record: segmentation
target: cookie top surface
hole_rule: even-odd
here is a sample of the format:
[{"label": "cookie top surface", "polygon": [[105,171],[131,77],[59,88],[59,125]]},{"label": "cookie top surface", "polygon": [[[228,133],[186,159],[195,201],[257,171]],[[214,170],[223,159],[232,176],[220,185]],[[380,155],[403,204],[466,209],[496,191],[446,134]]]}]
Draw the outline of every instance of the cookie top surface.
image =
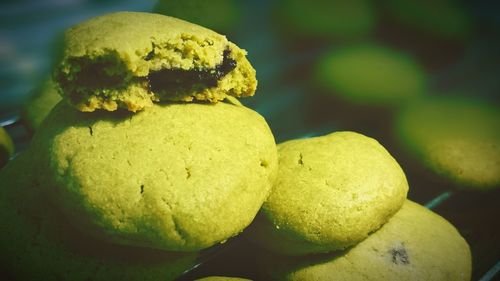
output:
[{"label": "cookie top surface", "polygon": [[476,99],[459,97],[448,98],[444,97],[434,97],[425,99],[412,103],[402,110],[396,118],[396,133],[401,144],[405,147],[433,171],[455,182],[464,187],[486,189],[500,187],[500,135],[500,112],[497,106]]},{"label": "cookie top surface", "polygon": [[178,19],[158,14],[133,12],[118,12],[89,19],[67,30],[64,39],[64,50],[54,72],[55,81],[61,86],[63,97],[68,98],[80,111],[93,111],[98,108],[110,111],[123,108],[134,112],[151,106],[152,102],[162,100],[208,100],[214,102],[224,99],[228,95],[241,97],[254,95],[256,87],[255,71],[246,58],[246,52],[230,42],[224,36],[203,27]]},{"label": "cookie top surface", "polygon": [[7,273],[15,280],[72,280],[76,281],[95,280],[124,280],[128,281],[143,280],[172,280],[196,264],[198,253],[174,253],[143,248],[128,247],[111,244],[95,239],[72,227],[64,217],[47,202],[36,176],[38,173],[32,170],[33,157],[28,151],[22,153],[10,162],[0,173],[0,219],[3,229],[0,233],[0,247],[2,251],[0,258],[3,273]]},{"label": "cookie top surface", "polygon": [[468,244],[452,225],[443,218],[422,206],[407,200],[399,211],[384,226],[357,245],[344,252],[296,258],[278,257],[274,256],[266,259],[261,263],[266,276],[265,280],[319,280],[351,280],[356,281],[379,280],[394,280],[469,281],[471,277],[471,254]]},{"label": "cookie top surface", "polygon": [[383,46],[375,45],[360,45],[353,47],[346,47],[339,49],[335,49],[325,54],[316,67],[315,75],[319,85],[332,93],[350,102],[362,104],[385,105],[389,106],[404,103],[410,98],[420,97],[426,90],[426,76],[424,70],[413,58],[406,54]]},{"label": "cookie top surface", "polygon": [[268,194],[277,169],[277,152],[273,136],[266,122],[260,115],[245,107],[221,102],[214,104],[189,103],[158,105],[136,114],[128,113],[102,112],[91,114],[76,111],[64,103],[59,104],[51,113],[33,141],[39,165],[43,172],[52,201],[64,211],[76,226],[83,230],[118,243],[137,245],[170,250],[191,251],[205,248],[234,236],[250,223]]},{"label": "cookie top surface", "polygon": [[387,221],[402,205],[406,197],[408,186],[404,173],[392,156],[374,139],[352,132],[338,132],[319,137],[289,141],[278,145],[279,159],[279,167],[277,180],[271,192],[249,234],[252,239],[267,248],[281,254],[297,255],[331,251],[344,248],[359,242]]}]

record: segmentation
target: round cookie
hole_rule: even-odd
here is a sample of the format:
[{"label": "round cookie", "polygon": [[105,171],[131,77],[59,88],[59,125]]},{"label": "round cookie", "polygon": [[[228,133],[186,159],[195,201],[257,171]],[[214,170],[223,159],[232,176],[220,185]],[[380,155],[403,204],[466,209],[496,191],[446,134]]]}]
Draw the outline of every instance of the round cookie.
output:
[{"label": "round cookie", "polygon": [[55,80],[62,89],[61,94],[81,111],[92,111],[99,109],[111,111],[122,108],[135,112],[151,106],[153,102],[169,100],[180,101],[204,100],[214,102],[222,100],[227,96],[244,97],[253,95],[257,85],[255,71],[246,58],[246,52],[227,40],[224,36],[203,27],[174,18],[158,14],[133,12],[118,12],[89,19],[67,30],[64,37],[64,49],[55,68]]},{"label": "round cookie", "polygon": [[288,141],[278,146],[279,161],[277,178],[270,195],[248,233],[250,239],[272,251],[288,255],[298,255],[327,252],[345,248],[361,241],[386,222],[402,205],[407,195],[408,185],[404,173],[393,157],[374,139],[352,132],[339,132],[320,137]]},{"label": "round cookie", "polygon": [[233,30],[238,23],[241,17],[241,11],[240,2],[233,0],[213,0],[209,1],[203,0],[185,0],[181,1],[169,0],[159,0],[154,8],[154,12],[174,17],[188,21],[220,32]]},{"label": "round cookie", "polygon": [[420,65],[411,57],[406,54],[386,47],[374,45],[361,45],[354,47],[346,47],[329,51],[320,59],[315,71],[315,78],[320,86],[347,101],[358,104],[379,105],[397,105],[424,94],[426,90],[426,75]]},{"label": "round cookie", "polygon": [[45,200],[40,188],[41,183],[36,180],[37,172],[31,170],[32,156],[28,151],[21,154],[10,162],[0,173],[0,219],[2,226],[0,233],[0,247],[2,251],[0,257],[3,273],[8,273],[13,280],[61,280],[84,281],[91,280],[95,281],[122,280],[127,281],[142,280],[173,280],[197,263],[197,253],[174,253],[144,248],[128,247],[105,243],[90,237],[69,225],[66,219],[49,204]]},{"label": "round cookie", "polygon": [[101,111],[91,114],[79,112],[62,102],[49,115],[33,141],[37,162],[47,183],[48,193],[75,225],[84,231],[116,243],[136,245],[178,251],[193,251],[209,247],[240,233],[253,219],[269,192],[277,170],[277,151],[273,136],[263,117],[246,107],[221,102],[213,104],[187,103],[154,105],[147,110],[134,114],[126,112],[117,113]]},{"label": "round cookie", "polygon": [[0,126],[0,168],[1,168],[6,164],[9,159],[14,153],[15,149],[14,144],[11,138],[7,132],[4,128]]},{"label": "round cookie", "polygon": [[498,107],[476,99],[455,96],[451,97],[430,97],[411,104],[401,110],[396,118],[395,129],[400,144],[404,147],[426,166],[436,173],[465,187],[488,189],[500,186],[500,111]]},{"label": "round cookie", "polygon": [[56,84],[54,83],[52,79],[47,79],[41,86],[33,91],[30,98],[25,105],[22,112],[22,119],[23,121],[31,131],[36,131],[39,127],[41,123],[52,109],[61,99],[61,97],[58,92]]},{"label": "round cookie", "polygon": [[407,200],[399,211],[380,229],[358,244],[345,252],[303,257],[282,257],[265,255],[261,261],[263,276],[262,280],[288,281],[309,280],[323,281],[330,280],[349,280],[356,281],[379,280],[416,280],[439,281],[469,281],[471,277],[471,254],[468,244],[451,224],[443,218],[422,206]]},{"label": "round cookie", "polygon": [[277,14],[287,31],[304,36],[310,37],[333,38],[345,39],[365,36],[373,30],[376,22],[376,16],[373,5],[370,1],[364,0],[317,0],[313,1],[297,0],[280,1],[277,7]]},{"label": "round cookie", "polygon": [[209,276],[211,277],[206,277],[199,279],[194,280],[197,281],[252,281],[249,279],[235,277],[231,277],[215,276]]}]

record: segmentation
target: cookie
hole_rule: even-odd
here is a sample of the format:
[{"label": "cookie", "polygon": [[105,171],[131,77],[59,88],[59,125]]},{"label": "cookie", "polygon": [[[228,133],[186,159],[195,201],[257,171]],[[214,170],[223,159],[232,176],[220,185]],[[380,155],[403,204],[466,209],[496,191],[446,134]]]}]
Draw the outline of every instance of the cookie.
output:
[{"label": "cookie", "polygon": [[197,281],[250,281],[250,279],[247,279],[235,277],[231,277],[215,276],[209,276],[211,277],[206,277],[199,279],[194,280]]},{"label": "cookie", "polygon": [[15,149],[14,144],[10,136],[4,128],[0,126],[0,168],[4,166],[12,155],[14,154]]},{"label": "cookie", "polygon": [[1,267],[14,280],[66,280],[81,281],[92,280],[96,281],[119,280],[173,280],[197,263],[197,253],[175,253],[143,248],[119,246],[106,243],[88,236],[69,225],[67,220],[49,204],[45,200],[40,184],[36,179],[37,172],[31,170],[32,156],[28,151],[13,159],[0,173],[0,220],[2,224],[2,230],[0,234],[0,247],[2,251],[0,258]]},{"label": "cookie", "polygon": [[58,92],[56,84],[54,83],[52,79],[47,79],[43,84],[32,92],[30,98],[24,106],[22,113],[22,119],[23,123],[27,126],[29,130],[36,131],[39,127],[41,123],[52,109],[61,99],[61,97]]},{"label": "cookie", "polygon": [[354,104],[360,104],[390,106],[395,106],[405,103],[409,100],[424,95],[427,87],[426,75],[421,66],[410,56],[402,52],[378,45],[361,45],[353,47],[346,47],[329,51],[320,59],[315,70],[315,79],[320,87],[324,88],[328,92]]},{"label": "cookie", "polygon": [[213,0],[209,1],[199,0],[186,0],[182,1],[168,0],[159,0],[155,6],[153,12],[178,18],[184,20],[212,29],[219,32],[226,31],[233,31],[240,21],[242,12],[241,2],[233,0]]},{"label": "cookie", "polygon": [[303,257],[284,257],[264,255],[265,259],[261,261],[261,266],[263,275],[262,280],[315,280],[319,281],[328,280],[351,280],[356,281],[379,280],[417,280],[440,281],[469,281],[471,277],[471,254],[468,244],[456,229],[445,219],[422,206],[408,200],[387,224],[360,243],[345,252]]},{"label": "cookie", "polygon": [[463,187],[482,189],[490,189],[500,186],[500,111],[498,106],[477,99],[453,96],[447,97],[430,97],[411,104],[400,111],[396,117],[395,130],[400,145],[429,169]]},{"label": "cookie", "polygon": [[285,255],[298,255],[327,252],[342,249],[360,242],[386,222],[402,205],[407,195],[408,185],[404,173],[394,158],[374,139],[352,132],[337,132],[325,136],[288,141],[278,146],[279,161],[278,176],[269,197],[263,205],[260,213],[248,233],[250,239],[268,249]]},{"label": "cookie", "polygon": [[286,32],[301,36],[331,39],[352,39],[366,36],[373,30],[376,22],[376,15],[372,2],[365,0],[354,0],[348,1],[344,0],[316,1],[294,0],[288,0],[284,1],[280,1],[276,8],[277,18],[281,21]]},{"label": "cookie", "polygon": [[65,47],[54,73],[55,80],[61,88],[63,97],[67,99],[81,111],[92,111],[99,109],[111,111],[122,108],[135,112],[150,106],[153,102],[166,100],[181,101],[204,100],[214,102],[222,100],[227,96],[243,97],[253,95],[256,89],[255,71],[246,58],[246,52],[227,40],[226,37],[203,27],[174,18],[157,14],[133,12],[119,12],[93,18],[70,28],[65,34],[64,43]]},{"label": "cookie", "polygon": [[155,105],[137,114],[101,111],[89,114],[76,111],[65,103],[59,104],[49,115],[33,141],[39,165],[46,182],[47,192],[74,224],[83,231],[117,243],[179,251],[196,251],[226,240],[242,231],[253,219],[268,194],[277,170],[277,151],[273,136],[263,117],[246,107],[221,102],[213,104],[187,103]]}]

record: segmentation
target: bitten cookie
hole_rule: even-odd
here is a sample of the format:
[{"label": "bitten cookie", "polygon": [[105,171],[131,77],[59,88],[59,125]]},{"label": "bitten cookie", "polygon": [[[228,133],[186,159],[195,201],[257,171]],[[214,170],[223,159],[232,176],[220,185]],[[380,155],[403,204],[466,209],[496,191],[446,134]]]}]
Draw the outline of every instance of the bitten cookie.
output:
[{"label": "bitten cookie", "polygon": [[61,99],[61,97],[58,92],[56,84],[54,83],[52,79],[47,79],[42,85],[33,91],[31,96],[25,105],[22,112],[22,119],[24,124],[32,131],[36,131],[39,127],[41,123],[52,109]]},{"label": "bitten cookie", "polygon": [[388,221],[391,216],[400,208],[406,197],[408,186],[404,173],[394,158],[374,139],[352,132],[338,132],[324,136],[307,139],[294,140],[283,143],[278,146],[279,157],[278,174],[276,182],[258,217],[248,233],[250,239],[270,250],[287,255],[298,255],[333,251],[353,245],[364,239],[372,232]]},{"label": "bitten cookie", "polygon": [[488,189],[500,187],[500,112],[498,107],[476,99],[455,97],[451,98],[442,97],[424,99],[409,105],[400,112],[396,118],[395,129],[400,144],[411,153],[427,167],[436,173],[464,187],[483,189]]},{"label": "bitten cookie", "polygon": [[401,209],[380,229],[371,235],[365,240],[345,252],[303,257],[282,257],[265,255],[266,257],[260,260],[263,275],[262,280],[288,281],[309,280],[323,281],[332,280],[348,280],[357,281],[380,280],[417,280],[440,281],[467,281],[471,279],[471,254],[468,244],[451,224],[443,218],[422,206],[407,200]]},{"label": "bitten cookie", "polygon": [[188,103],[155,105],[148,109],[135,114],[128,112],[117,113],[104,111],[88,114],[77,111],[65,103],[60,103],[49,115],[33,141],[37,162],[47,183],[46,187],[53,200],[70,219],[81,230],[118,243],[181,251],[195,251],[226,240],[242,231],[253,219],[269,192],[277,171],[277,151],[273,136],[265,120],[257,113],[243,106],[220,102],[213,104]]},{"label": "bitten cookie", "polygon": [[31,170],[32,155],[27,151],[12,160],[0,173],[0,219],[2,226],[0,233],[0,261],[2,268],[14,280],[61,280],[84,281],[90,280],[97,281],[120,280],[131,281],[138,280],[173,280],[185,271],[196,264],[198,253],[175,253],[143,248],[120,246],[103,242],[90,237],[72,227],[62,215],[46,202],[35,176],[37,172]]},{"label": "bitten cookie", "polygon": [[222,100],[227,96],[243,97],[253,95],[256,89],[255,71],[246,58],[246,52],[227,40],[226,37],[200,26],[174,18],[157,14],[132,12],[119,12],[90,19],[71,28],[66,32],[64,41],[65,47],[54,74],[55,80],[61,88],[63,96],[82,111],[93,111],[98,108],[110,111],[122,108],[135,112],[151,105],[155,101],[173,100],[177,101],[206,100],[213,102]]}]

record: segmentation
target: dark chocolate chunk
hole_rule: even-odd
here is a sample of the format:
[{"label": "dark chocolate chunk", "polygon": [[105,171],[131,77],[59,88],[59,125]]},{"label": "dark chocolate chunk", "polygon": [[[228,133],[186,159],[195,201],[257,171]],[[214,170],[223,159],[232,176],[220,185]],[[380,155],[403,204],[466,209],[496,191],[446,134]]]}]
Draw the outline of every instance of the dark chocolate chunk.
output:
[{"label": "dark chocolate chunk", "polygon": [[144,59],[147,61],[151,60],[154,56],[154,49],[148,53]]},{"label": "dark chocolate chunk", "polygon": [[[80,65],[79,73],[78,74],[73,81],[69,81],[65,75],[59,76],[59,80],[64,84],[63,86],[72,84],[92,89],[115,88],[119,87],[123,82],[128,74],[124,71],[126,68],[123,62],[113,56],[103,56],[92,59],[84,58],[74,58],[74,65]],[[116,71],[117,69],[122,71]]]},{"label": "dark chocolate chunk", "polygon": [[226,75],[236,67],[236,61],[230,58],[230,50],[225,50],[223,54],[223,61],[213,69],[194,69],[190,70],[178,69],[165,69],[149,73],[148,78],[147,76],[150,86],[150,90],[154,92],[180,90],[189,90],[195,87],[201,89],[215,87],[217,86],[219,80]]},{"label": "dark chocolate chunk", "polygon": [[407,252],[406,249],[403,244],[396,246],[388,251],[391,256],[391,260],[394,264],[401,265],[406,265],[410,263],[409,257]]}]

